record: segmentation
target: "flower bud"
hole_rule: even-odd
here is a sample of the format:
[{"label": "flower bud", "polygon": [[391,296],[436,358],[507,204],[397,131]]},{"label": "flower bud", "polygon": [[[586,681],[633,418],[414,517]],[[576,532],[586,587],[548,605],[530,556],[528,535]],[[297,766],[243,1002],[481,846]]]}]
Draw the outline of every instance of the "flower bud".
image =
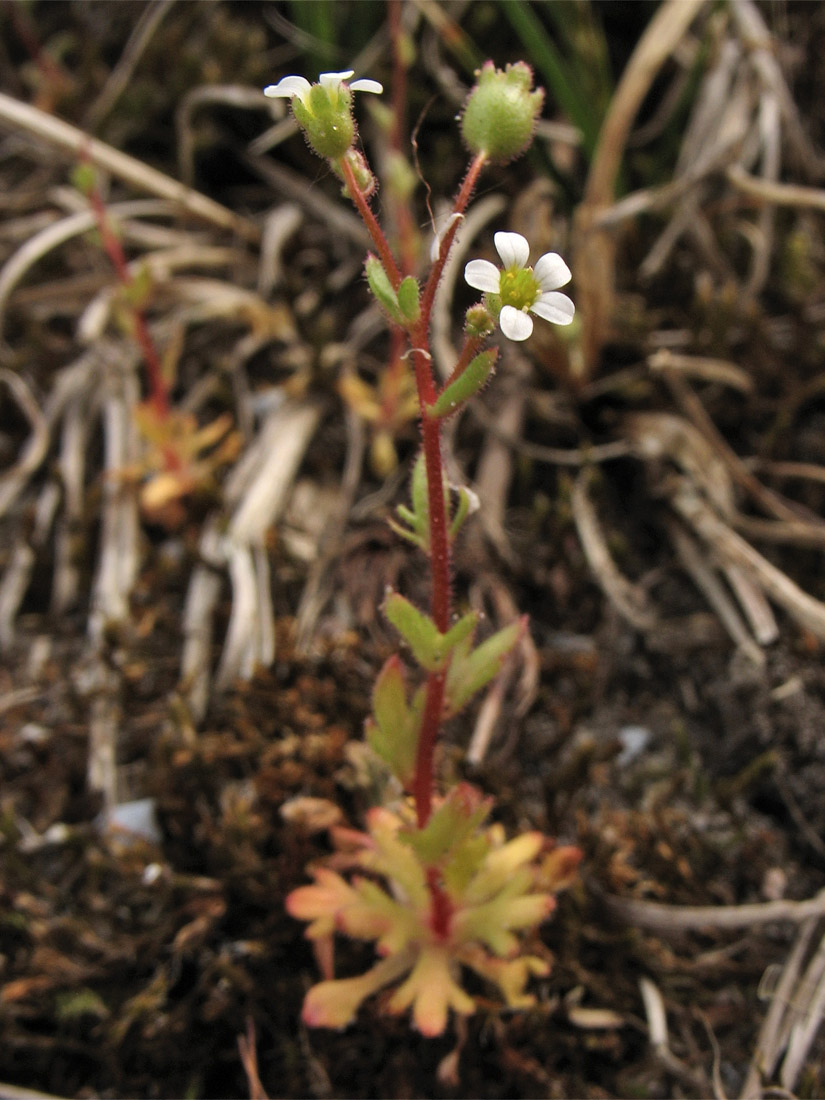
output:
[{"label": "flower bud", "polygon": [[485,337],[491,334],[495,329],[495,320],[484,304],[478,302],[467,310],[465,318],[465,332],[468,337]]},{"label": "flower bud", "polygon": [[504,163],[522,154],[530,146],[545,95],[542,89],[531,91],[533,75],[529,66],[523,62],[508,65],[504,71],[496,69],[492,61],[487,61],[477,73],[477,83],[470,93],[461,118],[462,135],[467,146],[475,154],[485,154],[494,162]]},{"label": "flower bud", "polygon": [[[356,182],[361,193],[366,198],[370,197],[376,190],[377,182],[369,167],[363,154],[355,148],[350,148],[341,160],[346,159],[352,169]],[[339,160],[332,160],[331,166],[336,175],[341,179],[345,178]],[[342,192],[345,197],[353,199],[345,182]]]}]

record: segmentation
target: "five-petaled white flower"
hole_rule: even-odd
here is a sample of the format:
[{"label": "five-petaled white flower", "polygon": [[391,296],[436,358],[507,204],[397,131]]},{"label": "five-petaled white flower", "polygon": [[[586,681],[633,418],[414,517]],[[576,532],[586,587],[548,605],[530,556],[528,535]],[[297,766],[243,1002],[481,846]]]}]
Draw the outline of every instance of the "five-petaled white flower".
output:
[{"label": "five-petaled white flower", "polygon": [[520,341],[527,339],[532,334],[533,324],[529,311],[555,324],[566,325],[573,321],[575,306],[568,296],[558,292],[558,288],[567,284],[571,278],[571,271],[557,253],[546,253],[539,258],[534,267],[528,267],[529,245],[526,239],[518,233],[498,232],[494,236],[494,243],[503,264],[502,271],[489,261],[480,259],[470,261],[465,268],[465,280],[473,288],[498,297],[501,302],[499,321],[502,332],[511,340]]},{"label": "five-petaled white flower", "polygon": [[[318,83],[326,89],[332,99],[332,93],[337,93],[342,83],[346,83],[348,88],[353,91],[363,91],[378,94],[383,93],[383,86],[377,81],[369,79],[359,79],[350,83],[349,78],[354,75],[354,70],[341,72],[321,73]],[[263,93],[270,98],[290,98],[297,95],[304,104],[308,105],[307,98],[312,85],[304,76],[289,75],[282,78],[278,84],[266,86]]]}]

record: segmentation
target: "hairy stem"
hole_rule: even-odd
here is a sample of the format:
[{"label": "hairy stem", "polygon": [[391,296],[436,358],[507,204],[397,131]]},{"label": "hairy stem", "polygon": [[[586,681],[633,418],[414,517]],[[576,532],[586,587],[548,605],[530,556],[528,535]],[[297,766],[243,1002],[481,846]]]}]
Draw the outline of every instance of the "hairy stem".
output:
[{"label": "hairy stem", "polygon": [[[461,218],[454,218],[441,240],[438,255],[429,276],[422,296],[421,307],[421,316],[426,319],[426,326],[429,327],[429,320],[436,291]],[[479,153],[474,158],[469,167],[454,204],[453,214],[463,215],[478,180],[480,173],[487,161],[487,154]]]},{"label": "hairy stem", "polygon": [[366,198],[358,185],[352,166],[345,156],[339,159],[337,163],[341,168],[349,193],[373,240],[382,263],[394,289],[398,288],[402,277],[385,235],[373,213]]},{"label": "hairy stem", "polygon": [[[449,629],[451,614],[450,551],[448,501],[445,495],[440,422],[426,415],[426,408],[436,400],[436,388],[429,345],[430,319],[436,290],[454,239],[459,219],[454,219],[441,241],[438,255],[428,278],[422,297],[420,316],[409,333],[421,415],[421,431],[428,490],[429,538],[432,583],[431,614],[437,629],[444,634]],[[428,674],[424,709],[419,737],[412,789],[419,828],[425,826],[432,813],[435,749],[443,718],[446,672],[442,670]],[[401,280],[400,272],[386,238],[357,182],[352,167],[344,157],[339,162],[350,194],[369,231],[392,285],[397,288]],[[463,214],[487,159],[485,154],[478,154],[470,164],[455,201],[453,214]],[[475,341],[469,340],[458,363],[471,358]]]}]

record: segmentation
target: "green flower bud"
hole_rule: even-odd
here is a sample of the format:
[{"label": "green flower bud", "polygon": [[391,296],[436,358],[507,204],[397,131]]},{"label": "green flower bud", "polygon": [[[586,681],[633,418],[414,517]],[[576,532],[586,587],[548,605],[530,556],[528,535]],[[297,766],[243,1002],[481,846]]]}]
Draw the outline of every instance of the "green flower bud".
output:
[{"label": "green flower bud", "polygon": [[486,154],[493,162],[504,163],[522,154],[530,146],[545,95],[542,89],[531,91],[533,75],[529,66],[523,62],[508,65],[504,71],[496,69],[492,61],[487,61],[477,73],[477,83],[470,93],[461,118],[462,135],[467,146],[475,154]]},{"label": "green flower bud", "polygon": [[[341,179],[345,179],[340,161],[346,159],[352,169],[358,187],[362,195],[367,198],[373,194],[377,186],[377,182],[369,167],[363,154],[358,149],[350,148],[343,158],[331,161],[331,166],[336,175]],[[345,182],[342,192],[345,198],[352,198]]]},{"label": "green flower bud", "polygon": [[465,332],[468,337],[485,337],[492,334],[495,330],[495,320],[485,305],[478,303],[467,309],[465,320]]}]

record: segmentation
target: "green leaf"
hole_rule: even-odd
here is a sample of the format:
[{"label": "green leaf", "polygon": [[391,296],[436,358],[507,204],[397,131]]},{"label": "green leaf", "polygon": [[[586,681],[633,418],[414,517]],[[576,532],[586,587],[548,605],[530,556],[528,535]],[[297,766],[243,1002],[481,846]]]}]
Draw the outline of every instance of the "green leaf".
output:
[{"label": "green leaf", "polygon": [[420,314],[420,307],[419,286],[417,280],[412,276],[408,276],[402,280],[398,289],[397,296],[398,305],[403,316],[407,322],[415,322]]},{"label": "green leaf", "polygon": [[429,504],[425,457],[423,451],[419,453],[414,466],[411,481],[411,501],[414,513],[428,529]]},{"label": "green leaf", "polygon": [[468,612],[451,627],[446,634],[441,635],[440,650],[444,657],[449,656],[465,639],[470,638],[478,623],[479,617],[478,612]]},{"label": "green leaf", "polygon": [[453,857],[473,834],[490,811],[490,801],[483,799],[477,789],[466,783],[461,783],[450,791],[444,801],[433,813],[424,829],[410,833],[407,839],[423,863],[434,866],[448,856]]},{"label": "green leaf", "polygon": [[442,391],[434,403],[427,408],[427,415],[433,418],[445,418],[455,413],[487,383],[492,372],[498,353],[497,349],[488,349],[475,356],[463,373]]},{"label": "green leaf", "polygon": [[373,692],[373,718],[368,719],[366,725],[366,737],[372,749],[389,767],[405,788],[409,789],[413,779],[425,693],[421,688],[416,694],[411,707],[407,703],[405,678],[400,658],[394,654],[384,665],[377,679]]},{"label": "green leaf", "polygon": [[432,619],[419,610],[409,601],[398,593],[391,593],[385,601],[384,610],[387,617],[410,646],[417,662],[428,671],[437,671],[444,668],[454,650],[472,635],[478,621],[478,615],[474,612],[468,612],[445,633],[439,632]]},{"label": "green leaf", "polygon": [[365,270],[367,279],[371,292],[392,321],[400,325],[405,325],[405,319],[400,310],[397,294],[381,261],[375,255],[369,255],[366,261]]},{"label": "green leaf", "polygon": [[431,618],[420,611],[409,601],[398,593],[391,593],[385,601],[384,610],[388,619],[396,628],[409,645],[417,662],[429,671],[435,671],[442,667],[443,661],[440,656],[440,643],[443,638]]},{"label": "green leaf", "polygon": [[502,629],[470,652],[468,646],[461,647],[454,652],[453,659],[447,676],[446,693],[448,713],[453,715],[459,712],[476,692],[480,690],[498,674],[506,658],[515,646],[526,626],[526,618]]},{"label": "green leaf", "polygon": [[408,711],[406,699],[406,686],[402,664],[398,655],[394,655],[387,660],[377,678],[373,693],[373,712],[378,723],[382,729],[390,731],[397,727],[403,726],[407,719]]},{"label": "green leaf", "polygon": [[451,541],[455,539],[468,516],[479,508],[479,501],[476,494],[465,486],[459,486],[458,491],[458,503],[450,524],[449,533]]}]

